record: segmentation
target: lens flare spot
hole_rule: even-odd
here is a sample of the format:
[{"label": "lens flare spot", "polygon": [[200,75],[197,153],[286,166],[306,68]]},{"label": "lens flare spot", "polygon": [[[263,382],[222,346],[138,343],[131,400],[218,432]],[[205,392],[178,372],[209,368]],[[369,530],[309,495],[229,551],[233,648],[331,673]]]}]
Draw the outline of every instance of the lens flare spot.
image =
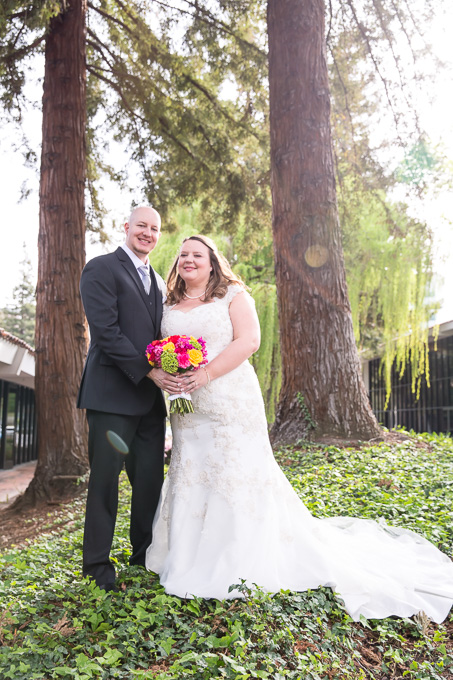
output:
[{"label": "lens flare spot", "polygon": [[308,248],[305,252],[305,260],[308,265],[313,268],[318,268],[322,266],[327,262],[329,254],[328,249],[321,245],[313,245]]},{"label": "lens flare spot", "polygon": [[109,442],[113,448],[117,451],[122,454],[128,454],[129,450],[128,446],[120,436],[112,430],[108,430],[106,433],[106,437]]}]

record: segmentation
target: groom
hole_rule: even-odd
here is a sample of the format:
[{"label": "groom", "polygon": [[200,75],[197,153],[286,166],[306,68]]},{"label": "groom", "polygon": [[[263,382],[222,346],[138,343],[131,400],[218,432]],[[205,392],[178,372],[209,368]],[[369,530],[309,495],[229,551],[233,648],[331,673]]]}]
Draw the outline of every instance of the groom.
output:
[{"label": "groom", "polygon": [[88,489],[83,547],[83,574],[92,578],[100,588],[106,591],[117,591],[114,566],[109,558],[116,520],[118,500],[118,478],[124,463],[132,489],[130,524],[131,555],[130,564],[144,565],[146,549],[151,542],[153,520],[163,481],[165,424],[166,410],[161,387],[170,391],[177,390],[177,380],[159,369],[150,369],[145,353],[147,345],[158,337],[165,294],[165,283],[149,265],[148,256],[157,244],[161,235],[161,220],[158,212],[150,207],[137,207],[125,224],[126,242],[113,253],[96,257],[87,263],[81,275],[80,291],[90,331],[90,345],[81,381],[77,406],[86,410],[89,429],[88,452],[91,472]]}]

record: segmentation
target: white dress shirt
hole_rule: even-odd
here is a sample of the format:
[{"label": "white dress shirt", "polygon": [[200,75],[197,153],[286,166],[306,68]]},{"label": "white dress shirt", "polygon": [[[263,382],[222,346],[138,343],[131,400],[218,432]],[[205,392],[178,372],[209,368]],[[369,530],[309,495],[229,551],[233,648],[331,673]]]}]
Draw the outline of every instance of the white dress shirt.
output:
[{"label": "white dress shirt", "polygon": [[[142,267],[147,265],[124,243],[120,245],[122,248],[130,258],[137,270]],[[166,285],[164,281],[160,275],[155,271],[154,272],[156,278],[157,284],[162,294],[162,301],[164,304],[167,298],[166,293]],[[142,277],[139,271],[138,273],[142,281]]]}]

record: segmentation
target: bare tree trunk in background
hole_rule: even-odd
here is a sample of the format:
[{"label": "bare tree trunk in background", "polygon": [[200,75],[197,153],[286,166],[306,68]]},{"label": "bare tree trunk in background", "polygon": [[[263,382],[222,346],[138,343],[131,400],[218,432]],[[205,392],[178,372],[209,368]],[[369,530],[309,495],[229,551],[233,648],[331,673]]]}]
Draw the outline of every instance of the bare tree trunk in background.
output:
[{"label": "bare tree trunk in background", "polygon": [[22,504],[34,504],[45,499],[62,497],[75,489],[74,479],[87,471],[87,431],[84,413],[76,409],[76,397],[86,351],[86,336],[85,317],[79,293],[80,275],[85,262],[85,221],[84,198],[86,170],[85,130],[86,126],[86,97],[85,34],[86,0],[69,0],[64,11],[52,21],[46,41],[43,98],[43,127],[40,188],[40,215],[36,326],[36,367],[35,390],[36,395],[39,457],[35,475],[22,500]]},{"label": "bare tree trunk in background", "polygon": [[[275,263],[278,295],[283,371],[280,400],[272,435],[275,443],[292,443],[305,436],[312,429],[315,436],[330,435],[368,439],[379,436],[380,429],[370,407],[362,379],[347,291],[337,207],[331,139],[329,86],[325,49],[324,0],[268,0],[268,9],[271,154],[271,169]],[[297,393],[301,394],[305,408],[300,405]]]}]

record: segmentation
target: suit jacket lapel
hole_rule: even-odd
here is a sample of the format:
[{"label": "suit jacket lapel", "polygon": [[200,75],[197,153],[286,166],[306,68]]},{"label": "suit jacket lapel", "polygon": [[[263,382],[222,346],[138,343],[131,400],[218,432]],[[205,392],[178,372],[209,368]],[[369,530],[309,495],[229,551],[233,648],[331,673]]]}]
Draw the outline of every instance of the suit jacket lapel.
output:
[{"label": "suit jacket lapel", "polygon": [[137,287],[138,293],[142,299],[156,331],[160,328],[156,321],[156,305],[152,295],[152,291],[155,291],[157,284],[155,277],[152,272],[151,280],[152,282],[149,296],[145,290],[140,275],[131,259],[121,247],[118,247],[116,253],[122,265],[133,280]]},{"label": "suit jacket lapel", "polygon": [[150,266],[151,282],[150,297],[152,297],[152,301],[153,303],[152,307],[154,311],[154,320],[155,328],[159,331],[161,322],[163,309],[162,298],[162,293],[158,285],[154,270]]}]

